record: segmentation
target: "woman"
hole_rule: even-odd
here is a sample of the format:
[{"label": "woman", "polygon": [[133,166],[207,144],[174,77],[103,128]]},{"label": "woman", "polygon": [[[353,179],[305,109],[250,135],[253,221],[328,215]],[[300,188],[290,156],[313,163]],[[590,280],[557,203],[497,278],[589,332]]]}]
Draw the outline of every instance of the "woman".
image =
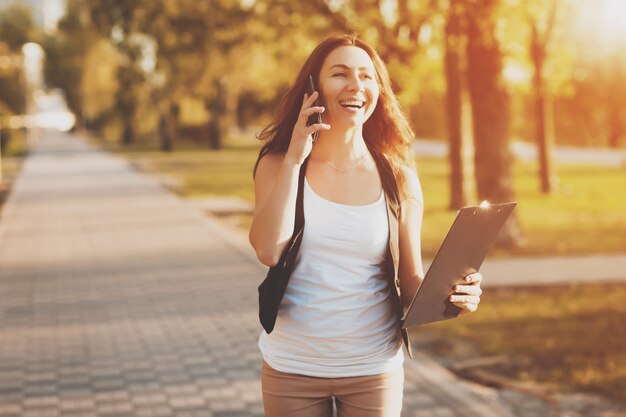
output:
[{"label": "woman", "polygon": [[[261,333],[259,344],[263,357],[262,385],[265,411],[268,417],[332,416],[334,398],[339,417],[400,416],[404,383],[402,341],[411,354],[407,334],[400,330],[400,317],[415,293],[423,276],[420,247],[423,200],[418,177],[413,169],[409,145],[414,136],[393,94],[388,74],[381,59],[373,49],[353,35],[328,38],[318,45],[303,65],[294,85],[284,98],[274,122],[261,133],[260,138],[265,141],[255,168],[255,209],[249,237],[260,261],[267,266],[275,266],[293,233],[300,169],[304,166],[303,201],[305,225],[295,267],[282,300],[273,331]],[[480,274],[475,273],[450,290],[450,301],[465,312],[475,311],[480,300]],[[313,77],[318,90],[309,96],[305,92],[309,74]],[[308,117],[316,113],[322,114],[323,123],[307,126]]]}]

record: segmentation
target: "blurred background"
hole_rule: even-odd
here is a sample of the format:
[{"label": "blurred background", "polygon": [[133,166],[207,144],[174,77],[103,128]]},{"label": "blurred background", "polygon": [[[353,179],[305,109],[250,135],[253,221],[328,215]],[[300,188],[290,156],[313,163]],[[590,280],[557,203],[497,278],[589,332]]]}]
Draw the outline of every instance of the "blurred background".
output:
[{"label": "blurred background", "polygon": [[[0,134],[4,200],[29,148],[45,128],[78,133],[90,141],[127,159],[135,166],[158,177],[168,188],[244,231],[249,226],[253,199],[252,168],[261,145],[255,136],[269,122],[302,63],[318,42],[328,35],[355,32],[378,51],[388,67],[395,91],[419,138],[412,144],[425,196],[423,257],[432,259],[459,208],[486,200],[520,202],[490,256],[497,258],[545,260],[546,269],[554,257],[577,259],[592,255],[626,256],[626,1],[620,0],[273,0],[0,0]],[[597,282],[501,287],[485,290],[489,301],[475,317],[422,329],[416,345],[437,355],[444,363],[477,350],[486,356],[507,355],[490,363],[490,370],[515,379],[595,393],[626,402],[626,271],[620,270],[620,279],[605,280],[606,273],[599,273]]]},{"label": "blurred background", "polygon": [[82,1],[76,0],[6,1],[2,2],[0,57],[0,121],[3,150],[20,147],[25,135],[21,128],[31,123],[85,131],[119,150],[170,152],[139,160],[148,169],[154,168],[183,184],[178,191],[186,195],[231,195],[252,201],[249,168],[257,153],[255,134],[268,122],[303,61],[318,41],[330,34],[356,32],[378,50],[388,66],[397,95],[418,136],[415,149],[431,216],[424,233],[426,255],[434,252],[455,209],[479,201],[525,200],[498,243],[509,251],[535,255],[623,251],[626,232],[623,203],[617,193],[599,191],[624,189],[626,159],[625,116],[623,109],[626,31],[626,5],[619,0],[483,1],[269,1]]}]

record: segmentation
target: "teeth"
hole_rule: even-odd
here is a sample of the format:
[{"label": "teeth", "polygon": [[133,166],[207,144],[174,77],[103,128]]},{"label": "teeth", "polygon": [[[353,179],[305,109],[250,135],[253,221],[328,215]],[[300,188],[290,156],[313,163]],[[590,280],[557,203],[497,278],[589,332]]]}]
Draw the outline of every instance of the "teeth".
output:
[{"label": "teeth", "polygon": [[363,103],[365,102],[356,100],[354,101],[343,101],[339,103],[343,106],[350,106],[361,107],[365,104]]}]

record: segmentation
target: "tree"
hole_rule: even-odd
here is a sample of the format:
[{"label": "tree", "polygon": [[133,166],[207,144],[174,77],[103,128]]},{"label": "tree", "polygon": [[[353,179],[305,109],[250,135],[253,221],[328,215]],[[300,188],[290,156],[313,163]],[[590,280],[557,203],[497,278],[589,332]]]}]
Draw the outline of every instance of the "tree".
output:
[{"label": "tree", "polygon": [[[214,81],[228,75],[228,68],[223,65],[221,73],[212,71],[217,65],[211,62],[214,56],[219,63],[224,54],[219,53],[220,49],[228,51],[242,38],[231,35],[238,32],[231,23],[241,20],[242,8],[229,2],[216,0],[204,2],[185,0],[176,1],[162,0],[150,2],[140,0],[126,1],[95,0],[88,3],[92,18],[101,34],[110,34],[111,39],[124,58],[124,66],[119,73],[120,86],[128,87],[147,83],[152,90],[151,95],[159,112],[159,133],[162,150],[171,150],[176,139],[179,108],[183,97],[194,97],[206,100],[213,113],[212,122],[221,116],[222,98],[226,93],[217,90],[225,86]],[[142,55],[136,48],[149,43],[154,45],[153,57],[155,67],[145,72],[142,82],[138,69]],[[135,109],[137,104],[130,101],[137,95],[120,91],[120,107]],[[214,133],[215,146],[219,147],[221,128]],[[127,119],[133,116],[125,112]],[[134,39],[143,41],[134,44]],[[213,95],[207,100],[207,94]]]},{"label": "tree", "polygon": [[135,141],[135,118],[139,102],[139,90],[144,80],[140,64],[142,57],[142,36],[136,36],[138,20],[137,15],[144,2],[140,0],[118,1],[84,1],[83,5],[92,23],[101,36],[107,37],[120,55],[120,62],[116,72],[116,77],[118,84],[115,96],[115,106],[116,112],[122,120],[123,125],[121,139],[122,144],[127,146]]},{"label": "tree", "polygon": [[11,64],[11,62],[21,62],[21,49],[24,44],[33,40],[36,36],[32,15],[29,8],[18,3],[14,3],[7,7],[3,8],[0,14],[0,56],[10,63],[0,67],[0,143],[2,147],[1,151],[5,150],[11,138],[11,131],[4,126],[4,120],[9,116],[16,114],[23,114],[26,109],[26,96],[24,86],[23,70],[20,64]]},{"label": "tree", "polygon": [[35,28],[30,7],[18,3],[12,3],[10,6],[3,8],[0,14],[0,40],[8,45],[9,49],[14,52],[19,52],[23,44],[33,40],[35,36]]},{"label": "tree", "polygon": [[23,79],[20,68],[12,68],[7,70],[0,70],[0,147],[1,145],[0,153],[4,153],[8,144],[12,138],[11,130],[6,127],[5,120],[10,116],[17,114],[23,114],[25,111],[26,103],[24,91]]},{"label": "tree", "polygon": [[24,92],[23,77],[20,67],[10,67],[6,69],[0,69],[0,115],[5,115],[22,114],[25,112],[26,102],[26,98]]},{"label": "tree", "polygon": [[[511,167],[512,160],[509,148],[509,140],[510,116],[509,97],[502,75],[502,55],[496,35],[496,23],[498,0],[475,0],[467,7],[468,37],[467,49],[469,90],[472,104],[475,156],[475,170],[477,193],[479,199],[495,202],[512,201],[514,196]],[[503,228],[497,240],[499,245],[512,247],[517,246],[523,241],[517,217],[512,215]]]},{"label": "tree", "polygon": [[86,7],[83,0],[68,0],[66,7],[66,13],[58,24],[56,33],[43,38],[42,46],[46,55],[44,71],[44,76],[48,86],[63,89],[69,109],[74,113],[76,120],[76,127],[80,128],[85,127],[87,122],[84,116],[84,108],[86,99],[83,89],[85,78],[87,56],[97,40],[97,36],[90,24]]},{"label": "tree", "polygon": [[[547,11],[537,7],[528,10],[528,20],[531,30],[529,45],[530,58],[533,64],[533,87],[534,93],[535,139],[537,144],[540,182],[540,188],[542,193],[549,193],[553,190],[554,174],[552,165],[552,151],[554,140],[552,101],[545,80],[545,65],[547,57],[548,46],[552,39],[555,28],[558,5],[558,0],[551,0],[547,5]],[[544,8],[546,3],[542,2]]]},{"label": "tree", "polygon": [[138,56],[141,53],[135,45],[130,44],[126,44],[120,48],[124,50],[124,55],[127,59],[123,60],[119,66],[117,72],[118,87],[116,95],[116,107],[123,120],[122,144],[127,146],[133,143],[135,139],[135,133],[134,122],[139,103],[139,96],[138,89],[144,81],[143,73],[137,66]]},{"label": "tree", "polygon": [[472,191],[470,170],[473,166],[466,156],[471,133],[467,128],[468,122],[468,104],[465,97],[466,83],[466,60],[464,51],[466,47],[467,37],[465,33],[467,24],[464,20],[464,4],[458,0],[450,0],[445,31],[445,55],[446,99],[449,151],[448,156],[450,167],[450,209],[456,210],[466,205],[471,198]]},{"label": "tree", "polygon": [[626,79],[626,66],[624,62],[624,56],[620,53],[616,53],[610,60],[609,69],[609,79],[612,90],[607,96],[606,104],[608,109],[608,146],[615,149],[619,148],[623,137],[626,135],[626,116],[623,105],[623,98],[626,93],[623,80]]}]

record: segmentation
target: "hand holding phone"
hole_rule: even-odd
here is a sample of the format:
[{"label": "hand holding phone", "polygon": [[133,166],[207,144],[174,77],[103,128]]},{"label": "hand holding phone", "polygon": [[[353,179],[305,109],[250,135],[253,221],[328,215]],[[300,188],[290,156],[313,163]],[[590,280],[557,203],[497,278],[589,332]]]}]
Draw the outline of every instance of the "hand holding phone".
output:
[{"label": "hand holding phone", "polygon": [[[307,127],[314,124],[321,124],[322,122],[321,113],[315,113],[308,117],[307,123]],[[307,93],[310,97],[316,89],[312,75],[309,76],[307,87]],[[315,131],[313,134],[313,142],[316,140],[319,134],[319,131]],[[319,106],[319,99],[316,99],[312,106]]]}]

